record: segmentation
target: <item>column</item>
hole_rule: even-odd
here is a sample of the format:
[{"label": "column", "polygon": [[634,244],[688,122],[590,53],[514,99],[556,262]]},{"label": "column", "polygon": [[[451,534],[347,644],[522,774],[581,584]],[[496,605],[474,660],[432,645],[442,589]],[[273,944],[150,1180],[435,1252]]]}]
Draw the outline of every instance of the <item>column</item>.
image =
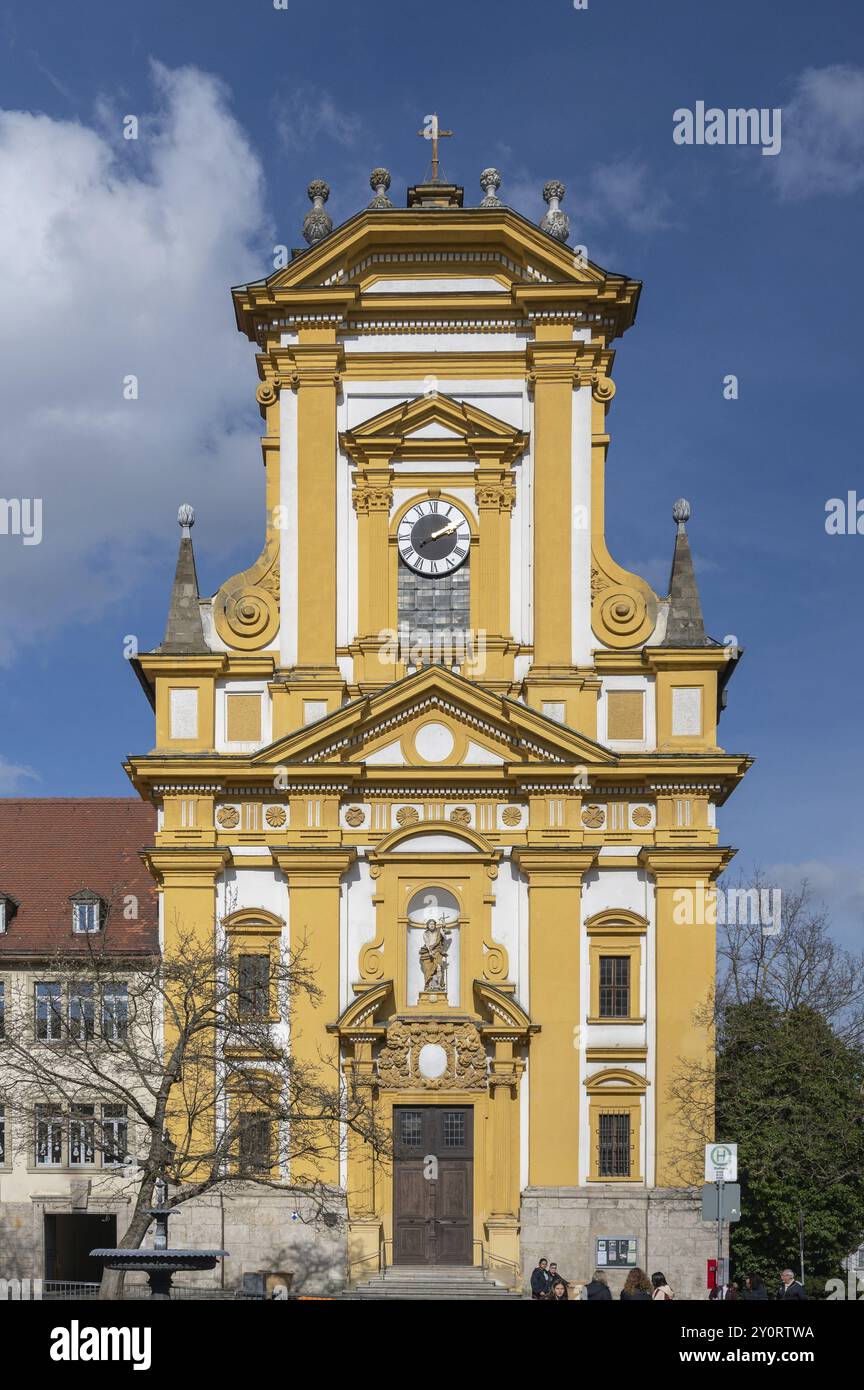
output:
[{"label": "column", "polygon": [[580,1074],[580,1053],[577,1030],[580,1019],[580,939],[582,878],[595,862],[597,850],[570,847],[514,850],[513,857],[529,883],[530,996],[532,1017],[540,1024],[540,1031],[532,1037],[529,1056],[530,1107],[529,1160],[529,1185],[534,1186],[574,1186],[578,1185]]},{"label": "column", "polygon": [[[205,950],[214,948],[216,921],[216,878],[224,869],[231,855],[227,849],[164,846],[145,851],[145,860],[159,887],[162,903],[163,955],[167,962],[176,957],[181,941],[191,936]],[[179,1153],[212,1154],[215,1141],[216,1109],[206,1098],[210,1094],[216,1096],[205,1075],[197,1085],[188,1064],[183,1073],[184,1094],[206,1097],[199,1107],[191,1138],[182,1114],[175,1113],[182,1097],[172,1094],[171,1109],[175,1112],[170,1127]],[[166,1056],[177,1042],[178,1033],[167,1016],[164,1031]],[[195,1168],[191,1166],[182,1174],[186,1181],[195,1181]],[[197,1056],[201,1053],[201,1038],[196,1038],[193,1045]],[[204,1000],[205,1013],[211,1006]]]},{"label": "column", "polygon": [[336,537],[337,401],[341,352],[333,330],[319,330],[317,334],[301,334],[301,342],[291,353],[294,369],[292,383],[298,392],[297,493],[298,515],[298,668],[322,668],[329,673],[336,665]]},{"label": "column", "polygon": [[703,1102],[710,1107],[713,1090],[714,1040],[710,1025],[698,1017],[710,1005],[715,979],[716,943],[715,881],[735,853],[727,848],[683,847],[643,848],[638,862],[655,877],[655,1011],[654,1030],[655,1186],[679,1187],[702,1182],[702,1157],[693,1153],[700,1141],[686,1117],[678,1115],[669,1091],[684,1070],[695,1066],[704,1080]]},{"label": "column", "polygon": [[[534,385],[534,427],[533,450],[534,476],[533,604],[534,618],[534,667],[570,669],[572,665],[571,612],[572,485],[571,480],[572,430],[572,393],[580,344],[560,340],[561,326],[537,324],[535,342],[528,347],[529,363]],[[549,335],[559,335],[559,341],[548,341]]]},{"label": "column", "polygon": [[[307,1066],[324,1088],[335,1089],[339,1082],[339,1041],[326,1025],[335,1023],[339,1013],[339,938],[341,879],[355,858],[354,849],[322,848],[273,848],[273,859],[288,881],[291,953],[301,953],[303,968],[311,972],[319,994],[314,1000],[303,990],[298,991],[291,1014],[292,1050],[298,1062]],[[298,1161],[291,1176],[299,1181],[316,1180],[339,1186],[339,1157],[331,1127],[322,1127],[323,1150],[317,1161]]]}]

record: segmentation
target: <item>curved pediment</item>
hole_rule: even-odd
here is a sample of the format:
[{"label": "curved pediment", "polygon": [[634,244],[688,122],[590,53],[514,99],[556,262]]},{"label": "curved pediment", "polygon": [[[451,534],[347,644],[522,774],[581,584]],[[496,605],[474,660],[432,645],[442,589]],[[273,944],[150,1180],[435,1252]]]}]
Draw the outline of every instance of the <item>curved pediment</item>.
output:
[{"label": "curved pediment", "polygon": [[624,1068],[610,1067],[587,1077],[584,1083],[589,1094],[613,1094],[617,1095],[628,1094],[634,1095],[646,1092],[649,1084],[645,1077]]}]

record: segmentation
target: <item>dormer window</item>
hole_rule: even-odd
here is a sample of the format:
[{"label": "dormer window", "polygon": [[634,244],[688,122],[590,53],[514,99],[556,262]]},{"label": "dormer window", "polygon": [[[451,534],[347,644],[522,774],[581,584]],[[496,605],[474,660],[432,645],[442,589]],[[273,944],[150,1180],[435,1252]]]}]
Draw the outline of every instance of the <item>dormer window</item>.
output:
[{"label": "dormer window", "polygon": [[17,902],[7,894],[0,893],[0,933],[5,933],[8,929],[10,921],[14,916],[18,906]]},{"label": "dormer window", "polygon": [[77,934],[87,934],[99,932],[103,924],[105,904],[102,898],[88,890],[73,895],[70,899],[72,906],[72,923],[73,931]]}]

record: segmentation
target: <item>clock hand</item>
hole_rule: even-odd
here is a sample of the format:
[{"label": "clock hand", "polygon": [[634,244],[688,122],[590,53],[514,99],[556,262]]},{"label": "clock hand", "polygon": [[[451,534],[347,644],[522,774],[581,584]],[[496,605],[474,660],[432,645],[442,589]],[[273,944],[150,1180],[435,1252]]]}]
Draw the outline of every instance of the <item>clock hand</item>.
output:
[{"label": "clock hand", "polygon": [[455,522],[430,534],[428,538],[430,541],[452,533],[458,529],[458,522]]}]

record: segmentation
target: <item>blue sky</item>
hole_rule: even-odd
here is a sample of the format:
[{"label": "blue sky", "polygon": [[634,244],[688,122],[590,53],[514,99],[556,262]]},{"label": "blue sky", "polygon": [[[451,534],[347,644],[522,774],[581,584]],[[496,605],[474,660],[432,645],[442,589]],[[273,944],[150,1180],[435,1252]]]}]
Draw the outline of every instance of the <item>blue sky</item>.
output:
[{"label": "blue sky", "polygon": [[[44,498],[42,545],[0,535],[0,791],[36,795],[125,794],[122,756],[151,746],[152,714],[121,652],[128,633],[147,648],[160,640],[175,554],[177,503],[194,502],[199,580],[207,592],[258,554],[263,504],[252,350],[235,332],[228,286],[269,273],[275,243],[298,244],[309,178],[327,178],[336,223],[369,201],[368,171],[379,163],[392,169],[394,201],[423,174],[429,148],[415,134],[433,109],[456,135],[444,144],[445,171],[478,202],[477,174],[490,162],[503,171],[502,198],[536,220],[545,178],[563,178],[574,243],[585,243],[592,260],[645,281],[636,327],[618,345],[606,518],[611,552],[664,591],[673,541],[671,501],[687,495],[707,627],[718,639],[733,633],[746,649],[720,730],[724,745],[759,761],[724,813],[722,838],[779,881],[808,872],[848,944],[858,944],[864,913],[859,776],[864,645],[859,638],[864,535],[826,535],[825,501],[864,488],[861,449],[862,200],[864,196],[864,17],[856,0],[695,3],[691,0],[594,0],[581,12],[568,0],[344,4],[344,0],[153,3],[92,3],[11,4],[0,9],[0,407],[0,495]],[[709,106],[782,108],[782,150],[774,159],[753,147],[675,145],[672,112],[702,100]],[[121,401],[124,374],[139,376],[139,401]],[[140,118],[138,141],[120,138],[125,114]],[[724,400],[723,378],[738,376],[739,399]]]}]

